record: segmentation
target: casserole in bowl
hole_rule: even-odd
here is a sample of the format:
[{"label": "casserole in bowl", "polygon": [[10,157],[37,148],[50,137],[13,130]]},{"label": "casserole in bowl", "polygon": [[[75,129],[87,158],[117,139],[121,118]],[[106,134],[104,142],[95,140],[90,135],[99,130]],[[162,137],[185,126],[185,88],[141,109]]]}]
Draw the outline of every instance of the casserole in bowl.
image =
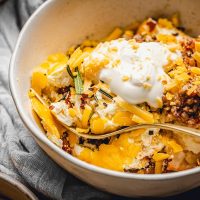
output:
[{"label": "casserole in bowl", "polygon": [[[22,118],[25,123],[31,130],[39,145],[57,162],[66,169],[83,180],[97,187],[116,194],[131,196],[151,196],[170,195],[180,191],[180,185],[176,183],[181,183],[181,190],[183,191],[198,185],[198,175],[198,168],[170,174],[156,175],[148,175],[126,174],[112,171],[89,165],[67,154],[50,142],[38,127],[32,115],[30,106],[27,95],[28,88],[30,87],[30,77],[35,65],[37,65],[50,54],[57,52],[65,52],[67,48],[82,41],[87,37],[96,37],[93,39],[98,39],[105,36],[116,26],[125,26],[131,23],[132,20],[143,20],[148,16],[158,17],[165,7],[165,15],[169,16],[178,11],[183,23],[193,35],[198,33],[197,26],[198,20],[198,11],[195,12],[195,6],[188,1],[184,1],[183,6],[179,8],[178,1],[163,2],[158,4],[156,1],[152,1],[151,7],[143,2],[143,6],[139,1],[118,1],[114,3],[114,1],[99,2],[97,1],[85,1],[84,5],[77,1],[61,1],[49,1],[42,6],[33,16],[22,31],[11,62],[10,74],[11,88],[17,107]],[[182,181],[187,177],[187,182]],[[31,41],[31,47],[27,44]],[[154,190],[159,186],[160,190]],[[140,14],[145,12],[145,16]]]}]

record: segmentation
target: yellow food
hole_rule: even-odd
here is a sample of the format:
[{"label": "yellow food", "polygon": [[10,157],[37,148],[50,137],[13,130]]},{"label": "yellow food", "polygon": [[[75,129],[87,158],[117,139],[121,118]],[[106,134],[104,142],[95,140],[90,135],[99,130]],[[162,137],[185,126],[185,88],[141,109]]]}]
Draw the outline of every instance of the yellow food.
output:
[{"label": "yellow food", "polygon": [[119,106],[132,113],[144,120],[147,123],[152,123],[154,122],[153,115],[151,113],[141,109],[141,108],[138,107],[134,105],[132,105],[124,101],[118,100],[117,99],[117,104],[118,102]]},{"label": "yellow food", "polygon": [[118,112],[115,114],[113,118],[113,122],[120,126],[130,126],[134,124],[133,120],[131,119],[132,115],[130,112],[125,112],[119,111],[121,112]]},{"label": "yellow food", "polygon": [[89,120],[92,113],[92,108],[91,107],[87,105],[84,110],[83,112],[82,121],[82,126],[83,128],[87,128],[88,126]]},{"label": "yellow food", "polygon": [[63,128],[62,127],[59,122],[56,121],[56,120],[51,113],[49,109],[44,106],[36,97],[32,97],[31,100],[32,105],[33,109],[41,119],[41,122],[44,127],[45,130],[49,133],[53,134],[57,138],[59,139]]},{"label": "yellow food", "polygon": [[113,40],[119,38],[122,34],[123,33],[122,29],[119,28],[115,28],[111,34],[106,38],[106,42],[107,41]]},{"label": "yellow food", "polygon": [[32,75],[31,86],[38,94],[41,94],[41,90],[45,88],[46,87],[48,83],[46,75],[41,72],[36,72],[38,71],[34,72]]},{"label": "yellow food", "polygon": [[153,155],[153,159],[156,161],[161,161],[166,159],[169,158],[169,155],[165,153],[156,153]]},{"label": "yellow food", "polygon": [[183,170],[198,166],[199,162],[200,147],[194,148],[193,143],[197,142],[196,138],[186,139],[184,135],[176,136],[170,131],[155,129],[142,129],[99,140],[88,139],[77,136],[65,128],[69,127],[74,129],[80,134],[103,134],[138,124],[171,123],[179,124],[200,129],[200,111],[198,106],[200,99],[200,43],[199,38],[192,38],[180,30],[181,24],[177,13],[171,17],[171,21],[165,18],[154,19],[148,18],[141,23],[134,21],[129,25],[123,28],[117,27],[105,38],[98,40],[87,39],[78,45],[75,44],[63,53],[56,53],[48,56],[46,60],[33,71],[31,78],[31,89],[29,95],[32,107],[39,118],[48,138],[65,151],[88,163],[108,169],[124,172],[144,174],[157,174]]},{"label": "yellow food", "polygon": [[103,134],[105,131],[105,125],[107,121],[104,117],[104,119],[100,118],[96,118],[96,119],[91,120],[91,131],[95,134]]}]

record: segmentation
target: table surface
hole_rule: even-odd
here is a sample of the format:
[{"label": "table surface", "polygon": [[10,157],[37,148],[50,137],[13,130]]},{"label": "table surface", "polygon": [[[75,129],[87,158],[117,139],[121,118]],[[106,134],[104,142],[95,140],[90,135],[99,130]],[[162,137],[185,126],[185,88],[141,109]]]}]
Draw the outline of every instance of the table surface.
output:
[{"label": "table surface", "polygon": [[[196,188],[196,189],[191,190],[187,192],[183,193],[179,195],[169,197],[161,198],[146,198],[149,200],[191,200],[189,199],[194,200],[199,200],[200,198],[200,188]],[[131,198],[117,197],[113,197],[112,200],[144,200],[140,198]]]},{"label": "table surface", "polygon": [[[187,192],[183,193],[179,195],[169,197],[161,198],[145,198],[145,200],[191,200],[189,199],[194,200],[199,200],[200,198],[200,188],[196,188],[196,189],[191,190]],[[127,198],[116,196],[112,196],[114,197],[110,200],[144,200],[144,198]],[[48,198],[43,195],[39,195],[38,198],[41,200],[51,200]]]}]

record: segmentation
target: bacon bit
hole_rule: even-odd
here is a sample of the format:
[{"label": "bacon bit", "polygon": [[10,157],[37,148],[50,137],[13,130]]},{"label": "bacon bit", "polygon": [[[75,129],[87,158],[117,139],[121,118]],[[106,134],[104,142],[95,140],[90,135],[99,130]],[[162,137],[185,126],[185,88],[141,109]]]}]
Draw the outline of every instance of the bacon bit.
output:
[{"label": "bacon bit", "polygon": [[67,153],[72,154],[72,147],[71,149],[70,144],[68,140],[63,140],[63,144],[62,149],[67,152]]},{"label": "bacon bit", "polygon": [[72,104],[70,100],[71,94],[69,92],[66,97],[65,102],[68,106],[69,104],[69,108],[72,108],[73,106],[73,102]]},{"label": "bacon bit", "polygon": [[55,107],[52,105],[50,105],[49,108],[51,110],[53,110]]},{"label": "bacon bit", "polygon": [[58,94],[63,94],[69,91],[70,90],[69,87],[62,87],[64,88],[60,88],[57,90]]},{"label": "bacon bit", "polygon": [[68,145],[63,145],[62,149],[67,152],[67,153],[72,154],[72,150],[71,147],[67,146]]},{"label": "bacon bit", "polygon": [[81,109],[84,109],[85,107],[85,103],[82,102],[80,106]]},{"label": "bacon bit", "polygon": [[71,103],[68,97],[66,100],[65,98],[65,103],[68,104],[70,104]]},{"label": "bacon bit", "polygon": [[193,51],[195,47],[195,43],[194,39],[190,39],[192,38],[188,39],[187,40],[182,42],[181,44],[185,50],[189,50]]},{"label": "bacon bit", "polygon": [[84,94],[80,95],[83,97],[80,97],[84,99],[88,98],[88,94]]},{"label": "bacon bit", "polygon": [[152,32],[155,28],[157,24],[157,22],[152,19],[148,20],[146,24],[149,26],[149,31]]},{"label": "bacon bit", "polygon": [[83,109],[85,108],[85,104],[87,103],[88,98],[88,94],[82,94],[80,99],[81,101],[81,103],[80,108]]}]

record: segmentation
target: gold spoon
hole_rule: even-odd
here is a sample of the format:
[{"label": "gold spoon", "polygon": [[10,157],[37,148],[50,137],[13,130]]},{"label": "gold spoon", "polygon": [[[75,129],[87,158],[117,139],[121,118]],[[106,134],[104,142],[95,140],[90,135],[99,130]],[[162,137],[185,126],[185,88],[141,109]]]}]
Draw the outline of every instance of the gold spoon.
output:
[{"label": "gold spoon", "polygon": [[[177,132],[186,134],[200,137],[200,130],[195,129],[184,126],[174,124],[164,123],[146,124],[142,124],[134,125],[129,127],[123,128],[119,130],[108,133],[95,135],[93,134],[86,134],[80,133],[74,128],[72,128],[66,125],[63,120],[58,117],[53,111],[52,113],[61,124],[68,130],[80,137],[83,137],[87,139],[102,139],[120,134],[121,134],[133,131],[134,130],[142,129],[146,129],[157,128],[166,130],[175,131]],[[37,98],[41,103],[49,108],[49,106],[40,96],[35,90],[31,88],[30,90]]]}]

